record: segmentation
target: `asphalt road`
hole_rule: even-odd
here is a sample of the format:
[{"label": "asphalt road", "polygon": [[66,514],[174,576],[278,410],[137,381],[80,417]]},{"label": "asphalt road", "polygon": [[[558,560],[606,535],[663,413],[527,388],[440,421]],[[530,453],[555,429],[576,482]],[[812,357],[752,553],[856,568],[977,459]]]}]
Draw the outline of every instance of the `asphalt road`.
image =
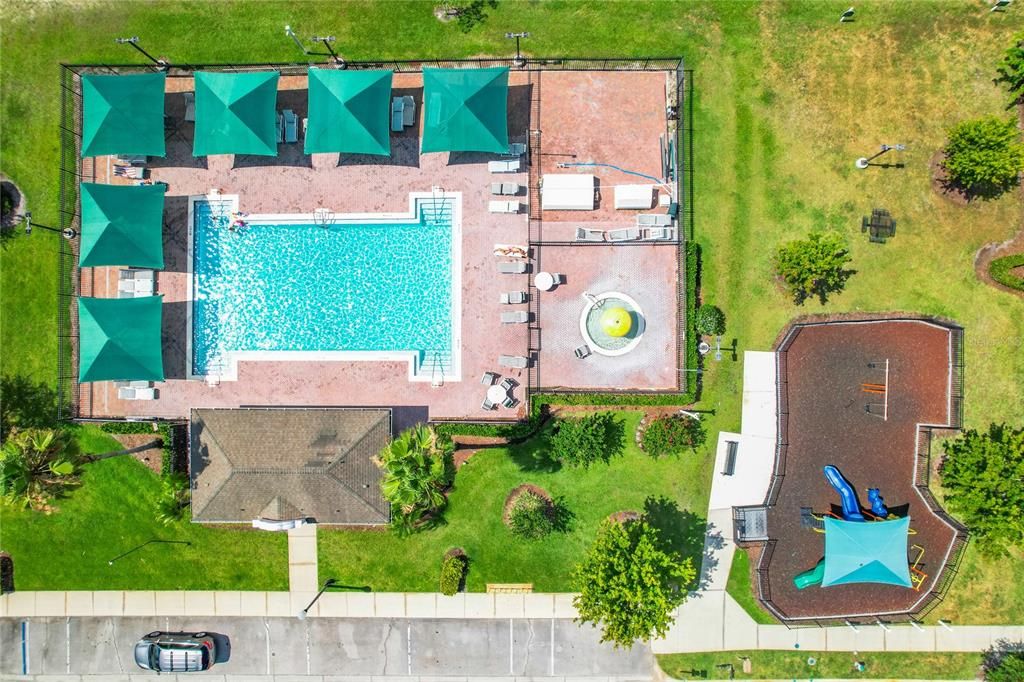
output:
[{"label": "asphalt road", "polygon": [[275,618],[98,617],[92,618],[0,618],[0,675],[39,675],[144,673],[134,664],[133,647],[138,638],[154,630],[216,633],[225,651],[210,673],[226,675],[361,675],[405,677],[418,676],[560,677],[608,676],[639,681],[651,679],[655,664],[650,648],[639,644],[626,651],[599,642],[598,632],[589,626],[580,627],[571,620],[539,619],[435,619],[431,620],[385,619]]}]

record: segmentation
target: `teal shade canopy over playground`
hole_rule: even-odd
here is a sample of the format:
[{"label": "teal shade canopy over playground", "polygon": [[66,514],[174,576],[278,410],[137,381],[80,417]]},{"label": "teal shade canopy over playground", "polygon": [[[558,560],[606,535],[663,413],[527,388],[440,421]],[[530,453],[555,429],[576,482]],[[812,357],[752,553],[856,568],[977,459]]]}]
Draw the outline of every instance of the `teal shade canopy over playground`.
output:
[{"label": "teal shade canopy over playground", "polygon": [[507,110],[509,69],[504,67],[473,69],[423,69],[425,113],[421,152],[468,151],[507,153],[509,148]]},{"label": "teal shade canopy over playground", "polygon": [[309,73],[309,114],[304,146],[305,153],[319,153],[342,152],[390,156],[390,102],[392,86],[392,70],[345,71],[310,68]]},{"label": "teal shade canopy over playground", "polygon": [[237,73],[199,72],[195,74],[195,110],[196,117],[193,156],[222,154],[243,154],[277,156],[276,110],[278,71]]},{"label": "teal shade canopy over playground", "polygon": [[826,517],[824,521],[825,537],[825,564],[822,586],[861,583],[877,583],[911,587],[907,542],[910,518],[906,517],[890,521],[862,522],[852,522]]},{"label": "teal shade canopy over playground", "polygon": [[160,156],[165,156],[164,106],[166,73],[115,75],[84,74],[81,78],[83,113],[81,156],[86,157],[110,154]]}]

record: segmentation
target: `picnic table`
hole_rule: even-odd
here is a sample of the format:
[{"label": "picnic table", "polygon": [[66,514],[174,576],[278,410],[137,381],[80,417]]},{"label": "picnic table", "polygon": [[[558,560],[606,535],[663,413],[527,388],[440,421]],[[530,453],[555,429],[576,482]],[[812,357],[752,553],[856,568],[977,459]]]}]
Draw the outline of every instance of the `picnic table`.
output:
[{"label": "picnic table", "polygon": [[869,232],[869,241],[877,243],[885,243],[886,239],[895,236],[896,221],[892,217],[888,210],[875,207],[872,211],[871,217],[862,217],[862,232]]}]

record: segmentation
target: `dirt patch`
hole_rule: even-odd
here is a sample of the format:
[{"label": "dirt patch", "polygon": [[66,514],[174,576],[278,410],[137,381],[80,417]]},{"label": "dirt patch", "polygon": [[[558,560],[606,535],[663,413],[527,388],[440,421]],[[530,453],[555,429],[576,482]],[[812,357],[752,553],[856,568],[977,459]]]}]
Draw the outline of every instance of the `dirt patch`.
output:
[{"label": "dirt patch", "polygon": [[[160,444],[130,455],[158,475],[162,473],[162,462],[163,448]],[[149,434],[108,434],[122,445],[124,449],[130,449],[144,445],[155,440],[159,442],[160,438],[157,432]]]},{"label": "dirt patch", "polygon": [[963,189],[954,186],[950,183],[947,171],[943,164],[944,156],[943,150],[939,149],[934,153],[929,162],[932,189],[940,196],[958,205],[965,206],[970,203],[970,197]]},{"label": "dirt patch", "polygon": [[608,519],[614,523],[622,524],[631,521],[636,521],[641,519],[642,515],[640,512],[632,510],[622,510],[614,513],[608,516]]},{"label": "dirt patch", "polygon": [[532,484],[523,484],[513,489],[506,498],[503,509],[503,521],[507,527],[509,520],[509,514],[514,504],[521,495],[527,492],[532,493],[545,500],[549,509],[553,506],[552,498],[548,492],[541,488]]},{"label": "dirt patch", "polygon": [[456,448],[453,454],[453,460],[456,470],[457,470],[475,454],[484,448],[505,446],[508,442],[508,439],[500,437],[461,435],[452,436],[452,440]]}]

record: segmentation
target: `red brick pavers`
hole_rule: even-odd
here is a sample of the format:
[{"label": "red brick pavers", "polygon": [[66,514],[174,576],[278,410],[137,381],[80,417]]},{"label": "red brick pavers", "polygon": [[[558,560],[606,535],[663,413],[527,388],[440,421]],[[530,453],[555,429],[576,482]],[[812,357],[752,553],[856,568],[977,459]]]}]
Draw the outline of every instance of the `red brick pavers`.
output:
[{"label": "red brick pavers", "polygon": [[[955,533],[929,510],[913,487],[917,423],[948,425],[948,399],[950,384],[950,330],[920,321],[887,321],[869,323],[838,323],[806,327],[799,331],[787,354],[789,411],[788,429],[781,436],[788,439],[785,470],[777,505],[769,509],[768,533],[778,541],[768,569],[772,602],[788,617],[834,617],[854,614],[908,611],[935,583]],[[822,468],[829,463],[837,467],[857,492],[861,505],[868,506],[866,488],[878,487],[889,508],[911,515],[911,527],[917,531],[908,541],[926,548],[921,569],[930,576],[919,592],[898,586],[863,584],[795,589],[792,580],[795,575],[814,566],[824,553],[824,535],[800,527],[800,507],[812,507],[816,512],[839,511],[839,496],[824,479]],[[884,383],[884,372],[867,368],[868,363],[889,359],[888,421],[865,413],[865,404],[882,401],[881,397],[863,392],[861,383]]]}]

